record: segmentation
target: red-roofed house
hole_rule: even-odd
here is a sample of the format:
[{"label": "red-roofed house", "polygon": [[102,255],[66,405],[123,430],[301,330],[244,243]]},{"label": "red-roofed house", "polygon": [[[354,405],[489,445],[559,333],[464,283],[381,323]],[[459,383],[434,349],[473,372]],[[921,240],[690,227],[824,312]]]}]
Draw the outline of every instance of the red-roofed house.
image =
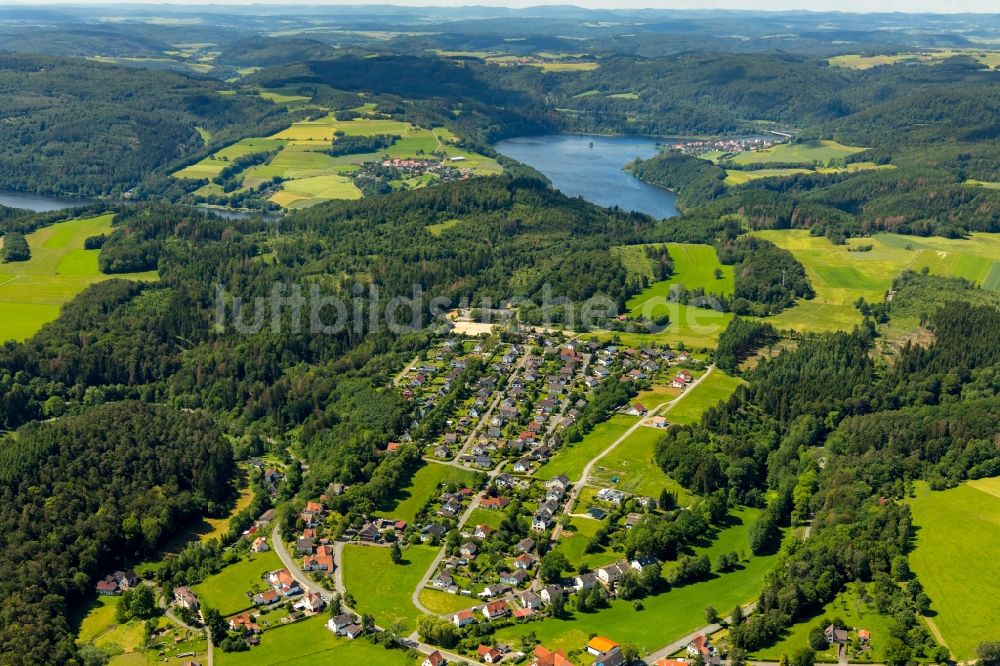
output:
[{"label": "red-roofed house", "polygon": [[508,605],[504,600],[497,600],[485,604],[482,611],[485,618],[491,620],[506,616],[511,612]]},{"label": "red-roofed house", "polygon": [[478,648],[477,653],[479,659],[486,663],[493,664],[498,663],[501,657],[501,653],[497,648],[481,644]]}]

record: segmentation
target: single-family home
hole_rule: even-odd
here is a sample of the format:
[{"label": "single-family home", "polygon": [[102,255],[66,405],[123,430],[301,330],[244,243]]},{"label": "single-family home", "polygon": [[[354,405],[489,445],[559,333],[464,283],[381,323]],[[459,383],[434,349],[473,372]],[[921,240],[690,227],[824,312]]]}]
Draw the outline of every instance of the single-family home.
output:
[{"label": "single-family home", "polygon": [[264,536],[260,536],[255,539],[252,544],[251,550],[256,553],[264,552],[269,550],[269,546]]},{"label": "single-family home", "polygon": [[464,558],[469,559],[474,559],[478,551],[478,545],[472,542],[464,543],[460,548],[460,553]]},{"label": "single-family home", "polygon": [[648,411],[645,406],[638,402],[635,402],[629,409],[627,413],[634,416],[644,416]]},{"label": "single-family home", "polygon": [[293,608],[311,613],[315,613],[320,611],[326,606],[325,602],[319,594],[312,592],[308,592],[294,604]]},{"label": "single-family home", "polygon": [[585,646],[586,651],[592,655],[597,656],[616,648],[620,647],[619,643],[603,636],[595,636]]},{"label": "single-family home", "polygon": [[503,654],[495,647],[488,646],[480,643],[477,650],[477,655],[479,659],[485,663],[494,664],[499,662]]},{"label": "single-family home", "polygon": [[593,662],[593,666],[624,666],[626,662],[625,658],[618,646],[615,647],[605,652],[598,654]]},{"label": "single-family home", "polygon": [[535,546],[535,540],[530,538],[525,538],[518,542],[514,547],[514,552],[521,553],[527,553],[533,550]]},{"label": "single-family home", "polygon": [[530,666],[573,666],[573,662],[571,662],[563,651],[551,651],[540,645],[534,649],[534,658]]},{"label": "single-family home", "polygon": [[474,611],[470,609],[466,609],[458,612],[453,615],[453,623],[459,628],[475,622],[475,618]]},{"label": "single-family home", "polygon": [[597,574],[591,573],[578,574],[574,579],[574,588],[579,592],[594,587],[598,582]]},{"label": "single-family home", "polygon": [[473,535],[475,538],[484,539],[488,538],[493,531],[493,530],[489,525],[483,524],[477,524]]},{"label": "single-family home", "polygon": [[445,666],[447,663],[446,659],[441,655],[440,651],[436,650],[427,655],[421,664],[421,666]]},{"label": "single-family home", "polygon": [[656,557],[649,555],[645,555],[633,559],[630,563],[631,568],[640,572],[651,566],[655,565],[659,563]]},{"label": "single-family home", "polygon": [[598,579],[607,587],[613,587],[628,570],[628,566],[619,562],[599,568],[597,572]]},{"label": "single-family home", "polygon": [[848,641],[848,632],[844,629],[839,628],[832,624],[830,624],[824,631],[824,635],[828,643],[842,645]]},{"label": "single-family home", "polygon": [[531,591],[526,591],[519,596],[519,601],[524,608],[529,608],[533,610],[536,610],[542,606],[542,600],[540,596]]},{"label": "single-family home", "polygon": [[522,553],[515,558],[515,567],[522,570],[530,570],[534,565],[536,560],[533,555],[526,553]]},{"label": "single-family home", "polygon": [[273,589],[270,589],[257,594],[253,598],[253,604],[260,606],[268,606],[277,602],[282,598],[277,591]]},{"label": "single-family home", "polygon": [[482,613],[487,620],[492,620],[509,615],[510,611],[509,607],[506,601],[500,600],[495,600],[487,603],[483,606]]},{"label": "single-family home", "polygon": [[500,582],[504,584],[519,586],[529,579],[529,575],[524,571],[519,569],[513,572],[502,572],[499,576]]},{"label": "single-family home", "polygon": [[174,588],[173,593],[175,603],[180,606],[187,609],[196,610],[199,604],[197,597],[190,587],[186,586],[181,586]]}]

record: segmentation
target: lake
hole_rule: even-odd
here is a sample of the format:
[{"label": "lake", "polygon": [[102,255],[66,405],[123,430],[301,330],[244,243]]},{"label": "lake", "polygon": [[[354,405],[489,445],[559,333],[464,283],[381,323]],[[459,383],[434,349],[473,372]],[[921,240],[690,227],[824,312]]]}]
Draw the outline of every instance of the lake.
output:
[{"label": "lake", "polygon": [[534,168],[550,179],[555,188],[570,196],[579,196],[592,203],[606,207],[617,206],[621,209],[642,212],[659,219],[678,216],[675,193],[644,183],[622,168],[636,158],[651,158],[659,152],[657,139],[629,137],[610,137],[575,135],[551,135],[547,136],[513,138],[499,142],[494,147],[500,153]]},{"label": "lake", "polygon": [[0,191],[0,206],[15,208],[26,209],[36,212],[46,212],[66,209],[89,204],[92,201],[85,199],[75,199],[20,192],[6,191]]}]

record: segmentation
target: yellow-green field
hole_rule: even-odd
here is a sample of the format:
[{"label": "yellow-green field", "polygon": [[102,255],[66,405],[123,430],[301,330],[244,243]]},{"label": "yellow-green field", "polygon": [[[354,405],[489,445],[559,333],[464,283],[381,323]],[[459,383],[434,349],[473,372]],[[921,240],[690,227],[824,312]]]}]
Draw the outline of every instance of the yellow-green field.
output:
[{"label": "yellow-green field", "polygon": [[[789,251],[803,264],[817,296],[812,301],[800,301],[797,306],[769,319],[777,328],[810,331],[848,330],[862,320],[853,303],[861,296],[870,302],[880,302],[896,276],[906,269],[920,270],[926,267],[932,274],[966,278],[988,289],[1000,290],[1000,234],[973,233],[969,239],[921,238],[891,234],[880,234],[867,238],[852,239],[848,245],[835,246],[824,237],[812,237],[806,230],[754,231],[757,236],[764,238]],[[849,252],[848,247],[873,244],[873,250],[866,252]]]},{"label": "yellow-green field", "polygon": [[139,649],[143,635],[143,622],[138,620],[129,622],[123,625],[118,623],[114,617],[120,597],[99,596],[91,602],[80,622],[77,634],[77,642],[81,644],[90,644],[104,648],[118,648],[127,654],[136,653]]},{"label": "yellow-green field", "polygon": [[916,484],[915,497],[909,501],[917,531],[914,551],[910,555],[911,565],[932,601],[932,616],[928,619],[940,633],[955,658],[960,661],[974,658],[976,645],[989,637],[995,637],[1000,623],[1000,605],[996,602],[1000,591],[1000,513],[1000,477],[970,481],[956,488],[939,492],[931,491],[925,482]]},{"label": "yellow-green field", "polygon": [[768,149],[757,151],[747,151],[733,155],[729,159],[733,162],[740,165],[750,165],[774,163],[793,164],[797,163],[809,165],[814,164],[827,165],[834,161],[841,160],[847,156],[866,150],[861,147],[847,146],[831,140],[810,140],[800,142],[779,144]]},{"label": "yellow-green field", "polygon": [[917,53],[884,54],[872,55],[847,54],[830,58],[828,61],[831,66],[862,70],[869,69],[876,66],[893,64],[904,62],[930,64],[937,64],[949,58],[957,56],[966,56],[992,69],[1000,68],[1000,52],[987,50],[971,49],[959,49],[921,52]]},{"label": "yellow-green field", "polygon": [[61,307],[90,285],[114,277],[147,280],[157,280],[155,272],[116,276],[102,274],[98,268],[99,250],[83,250],[85,238],[111,232],[113,214],[67,221],[48,226],[26,236],[33,255],[29,261],[0,264],[0,312],[5,313],[0,323],[0,340],[24,340],[38,331],[44,324],[57,318]]},{"label": "yellow-green field", "polygon": [[[242,190],[253,188],[277,176],[285,182],[269,200],[285,208],[306,208],[325,201],[340,199],[358,199],[363,195],[353,182],[352,174],[358,171],[360,162],[380,160],[384,155],[395,158],[429,158],[436,153],[448,158],[461,157],[465,159],[455,165],[480,175],[501,173],[502,169],[494,159],[457,148],[454,135],[445,128],[423,129],[403,121],[363,118],[340,121],[332,113],[317,119],[298,122],[270,137],[244,139],[218,151],[214,154],[173,174],[177,178],[212,179],[235,159],[252,153],[279,151],[268,163],[250,167],[240,175]],[[327,152],[339,131],[349,136],[397,135],[402,138],[391,146],[379,152],[332,157]],[[307,98],[287,88],[261,91],[262,95],[281,103],[302,105]],[[221,195],[223,190],[217,185],[210,183],[195,191],[197,196]],[[415,187],[426,184],[426,180],[413,180],[410,186]]]},{"label": "yellow-green field", "polygon": [[669,422],[680,424],[693,424],[699,422],[704,412],[718,403],[727,400],[738,387],[744,383],[741,378],[729,376],[720,370],[716,369],[695,387],[686,389],[690,393],[668,411],[664,413]]}]

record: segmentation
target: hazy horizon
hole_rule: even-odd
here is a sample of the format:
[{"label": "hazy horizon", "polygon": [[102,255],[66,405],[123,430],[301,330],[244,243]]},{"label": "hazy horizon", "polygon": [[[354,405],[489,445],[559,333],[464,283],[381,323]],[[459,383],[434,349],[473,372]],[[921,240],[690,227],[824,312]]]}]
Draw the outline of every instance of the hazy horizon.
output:
[{"label": "hazy horizon", "polygon": [[736,0],[673,0],[666,2],[659,0],[578,0],[570,2],[563,0],[396,0],[389,2],[382,0],[299,0],[289,3],[271,1],[251,2],[244,0],[140,0],[95,2],[88,0],[15,0],[2,3],[7,6],[54,6],[63,5],[103,7],[147,5],[151,7],[169,5],[210,6],[226,5],[237,7],[299,5],[330,6],[375,5],[409,7],[476,7],[520,9],[543,6],[574,6],[588,9],[679,10],[716,9],[741,11],[806,11],[866,14],[889,13],[936,13],[943,14],[1000,13],[994,0],[883,0],[873,12],[870,0],[841,0],[837,2],[826,0],[755,0],[751,2]]}]

